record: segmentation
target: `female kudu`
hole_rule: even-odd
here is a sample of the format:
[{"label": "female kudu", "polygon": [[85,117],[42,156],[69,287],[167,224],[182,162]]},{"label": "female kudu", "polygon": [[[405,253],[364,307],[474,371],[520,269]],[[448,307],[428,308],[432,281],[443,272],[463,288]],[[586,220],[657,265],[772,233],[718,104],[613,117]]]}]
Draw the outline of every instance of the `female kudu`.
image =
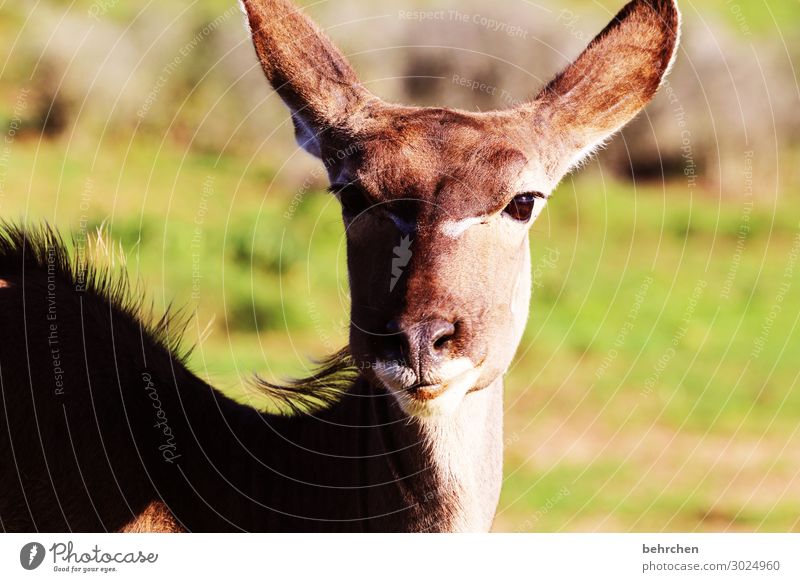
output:
[{"label": "female kudu", "polygon": [[511,362],[527,318],[531,284],[528,230],[561,177],[639,112],[655,93],[676,53],[679,16],[673,0],[631,1],[586,50],[529,103],[508,111],[481,113],[390,105],[369,94],[328,38],[287,0],[243,0],[253,40],[267,78],[291,111],[299,144],[324,162],[345,221],[352,300],[350,344],[313,377],[282,387],[260,382],[264,391],[292,409],[293,414],[269,415],[231,401],[189,371],[177,353],[168,318],[149,325],[124,281],[70,259],[59,239],[47,229],[2,228],[0,247],[0,528],[7,531],[469,531],[490,529],[498,500],[502,473],[502,377]]}]

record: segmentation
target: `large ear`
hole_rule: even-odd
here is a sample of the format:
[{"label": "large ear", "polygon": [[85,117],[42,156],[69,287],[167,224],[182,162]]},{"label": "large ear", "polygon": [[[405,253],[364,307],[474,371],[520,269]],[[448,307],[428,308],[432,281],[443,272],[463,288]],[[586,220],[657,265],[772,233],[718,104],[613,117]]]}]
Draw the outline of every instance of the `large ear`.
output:
[{"label": "large ear", "polygon": [[679,35],[680,16],[675,0],[634,0],[625,6],[609,25],[593,40],[577,60],[552,80],[532,103],[522,108],[533,109],[533,117],[549,148],[558,152],[559,160],[550,165],[557,180],[632,119],[652,99],[675,58]]},{"label": "large ear", "polygon": [[298,143],[311,153],[321,158],[321,141],[328,131],[345,130],[354,122],[353,116],[373,98],[360,84],[355,73],[341,53],[315,24],[287,0],[239,0],[247,18],[254,45],[263,69],[270,83],[291,110]]}]

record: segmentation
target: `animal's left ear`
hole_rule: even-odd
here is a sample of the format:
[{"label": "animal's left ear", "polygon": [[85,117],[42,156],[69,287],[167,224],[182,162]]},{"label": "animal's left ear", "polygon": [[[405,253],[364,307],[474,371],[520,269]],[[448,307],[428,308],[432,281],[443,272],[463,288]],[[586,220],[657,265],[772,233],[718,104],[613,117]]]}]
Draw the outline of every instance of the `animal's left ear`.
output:
[{"label": "animal's left ear", "polygon": [[653,97],[674,60],[679,38],[680,16],[675,0],[634,0],[625,6],[607,27],[596,37],[576,60],[550,82],[534,101],[522,108],[525,118],[535,120],[537,133],[543,138],[549,151],[557,152],[558,158],[550,161],[551,176],[557,180],[632,119]]}]

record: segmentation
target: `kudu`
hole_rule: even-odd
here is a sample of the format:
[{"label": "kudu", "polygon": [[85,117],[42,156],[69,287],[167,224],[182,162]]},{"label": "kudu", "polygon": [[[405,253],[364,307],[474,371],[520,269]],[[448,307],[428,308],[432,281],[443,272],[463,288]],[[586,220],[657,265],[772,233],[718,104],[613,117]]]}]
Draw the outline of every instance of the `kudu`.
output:
[{"label": "kudu", "polygon": [[70,258],[59,238],[48,229],[4,227],[0,239],[0,389],[0,527],[7,531],[487,531],[492,525],[502,479],[502,376],[509,366],[526,324],[531,288],[528,230],[560,178],[638,113],[654,95],[675,56],[680,18],[674,0],[631,1],[571,64],[529,102],[513,110],[482,113],[391,105],[371,95],[324,34],[287,0],[243,0],[257,55],[270,83],[290,109],[299,144],[325,162],[333,191],[342,203],[352,304],[349,348],[328,361],[315,376],[281,387],[261,381],[261,388],[294,414],[266,414],[228,399],[186,369],[167,318],[150,325],[125,280]]}]

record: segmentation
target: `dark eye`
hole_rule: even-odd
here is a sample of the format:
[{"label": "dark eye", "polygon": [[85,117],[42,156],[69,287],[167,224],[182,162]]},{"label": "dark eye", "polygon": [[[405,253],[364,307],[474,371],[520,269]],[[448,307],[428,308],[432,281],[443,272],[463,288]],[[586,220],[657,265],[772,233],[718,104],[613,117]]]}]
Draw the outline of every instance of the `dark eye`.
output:
[{"label": "dark eye", "polygon": [[525,223],[531,219],[537,198],[543,198],[543,195],[538,193],[523,193],[515,197],[509,205],[505,208],[504,213],[514,219]]},{"label": "dark eye", "polygon": [[341,186],[334,186],[330,189],[339,197],[344,213],[352,216],[356,216],[368,209],[371,205],[364,193],[358,186],[352,185],[345,185]]}]

